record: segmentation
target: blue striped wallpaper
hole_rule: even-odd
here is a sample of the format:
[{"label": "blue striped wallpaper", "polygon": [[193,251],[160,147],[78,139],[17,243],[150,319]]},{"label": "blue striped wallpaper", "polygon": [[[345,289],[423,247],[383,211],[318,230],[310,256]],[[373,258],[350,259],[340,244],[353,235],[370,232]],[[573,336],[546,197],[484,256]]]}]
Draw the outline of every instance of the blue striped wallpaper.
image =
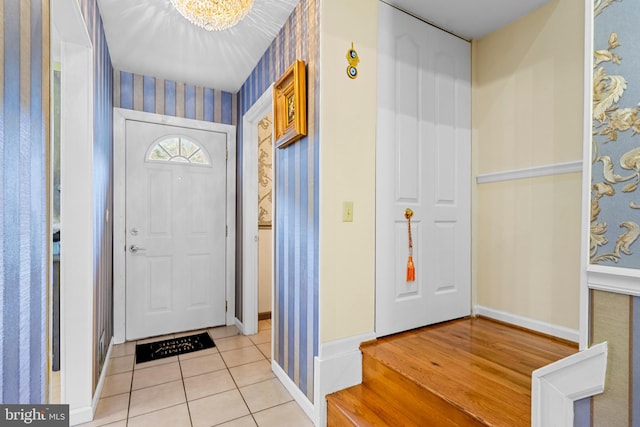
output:
[{"label": "blue striped wallpaper", "polygon": [[591,398],[586,398],[574,402],[574,427],[587,427],[591,426]]},{"label": "blue striped wallpaper", "polygon": [[[0,161],[2,165],[0,201],[3,207],[0,213],[0,281],[0,305],[2,309],[0,324],[1,373],[0,398],[3,403],[37,403],[45,401],[47,368],[47,247],[50,241],[47,231],[48,212],[47,203],[49,122],[49,2],[44,0],[3,0],[0,4],[0,17],[4,42],[0,48],[2,81],[0,124]],[[94,217],[95,248],[94,271],[95,310],[94,373],[97,379],[103,361],[97,347],[101,333],[108,339],[112,334],[111,269],[111,226],[104,223],[104,210],[111,205],[111,63],[95,0],[79,0],[95,49],[94,66],[95,70],[94,189],[96,195]]]},{"label": "blue striped wallpaper", "polygon": [[[296,59],[302,59],[307,63],[308,133],[306,137],[284,149],[276,150],[274,162],[276,178],[275,185],[275,296],[272,323],[274,330],[274,359],[307,397],[313,402],[314,357],[318,354],[318,246],[319,215],[318,208],[319,184],[319,135],[317,125],[319,121],[318,93],[319,27],[319,2],[315,0],[301,0],[275,39],[240,90],[240,115],[245,114],[261,95],[287,68]],[[242,147],[240,142],[238,149],[238,158],[242,158]],[[238,141],[242,141],[242,129],[239,129]],[[240,169],[239,178],[241,188],[242,173]]]},{"label": "blue striped wallpaper", "polygon": [[[104,359],[113,333],[113,297],[112,293],[113,269],[112,243],[113,239],[113,223],[106,218],[105,211],[113,212],[113,167],[112,162],[113,134],[112,130],[113,92],[113,70],[101,18],[96,0],[78,0],[87,28],[88,33],[93,45],[94,87],[93,171],[94,261],[93,269],[94,273],[94,322],[93,345],[93,385],[96,386],[104,363]],[[99,345],[102,337],[104,339],[103,346]]]},{"label": "blue striped wallpaper", "polygon": [[3,83],[0,93],[0,193],[0,326],[0,402],[5,403],[39,403],[45,400],[46,350],[46,338],[47,320],[46,316],[47,234],[47,150],[49,126],[49,2],[45,0],[1,0],[0,5],[0,19],[3,42],[0,46],[0,77]]},{"label": "blue striped wallpaper", "polygon": [[146,76],[115,70],[114,75],[114,83],[113,98],[115,107],[185,118],[233,125],[237,125],[237,95],[220,90]]}]

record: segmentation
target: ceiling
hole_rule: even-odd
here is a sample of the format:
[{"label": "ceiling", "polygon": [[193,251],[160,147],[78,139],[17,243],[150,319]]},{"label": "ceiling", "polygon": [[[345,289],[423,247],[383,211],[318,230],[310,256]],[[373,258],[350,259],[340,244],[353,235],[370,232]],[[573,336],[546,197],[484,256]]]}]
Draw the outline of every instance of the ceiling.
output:
[{"label": "ceiling", "polygon": [[384,1],[447,31],[468,40],[478,39],[510,23],[549,2],[548,0],[415,0],[384,0]]},{"label": "ceiling", "polygon": [[169,0],[98,0],[113,65],[115,69],[233,92],[238,91],[297,4],[299,0],[255,0],[252,10],[239,24],[227,30],[209,32],[190,23],[175,10]]},{"label": "ceiling", "polygon": [[[299,0],[254,0],[254,6],[246,18],[233,28],[223,31],[209,32],[191,24],[172,8],[170,0],[98,0],[113,65],[115,69],[213,88],[230,92],[238,91],[297,4]],[[548,2],[547,0],[384,0],[389,3],[441,28],[468,40],[482,37]]]}]

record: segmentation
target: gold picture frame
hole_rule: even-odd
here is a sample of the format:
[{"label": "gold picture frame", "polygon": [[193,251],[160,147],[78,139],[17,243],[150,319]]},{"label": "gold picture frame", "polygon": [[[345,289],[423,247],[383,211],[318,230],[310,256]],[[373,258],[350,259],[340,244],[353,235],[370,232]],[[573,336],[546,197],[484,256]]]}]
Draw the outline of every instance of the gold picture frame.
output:
[{"label": "gold picture frame", "polygon": [[278,148],[283,148],[300,139],[307,134],[306,100],[306,70],[304,61],[300,60],[296,60],[274,84],[273,102],[275,146]]}]

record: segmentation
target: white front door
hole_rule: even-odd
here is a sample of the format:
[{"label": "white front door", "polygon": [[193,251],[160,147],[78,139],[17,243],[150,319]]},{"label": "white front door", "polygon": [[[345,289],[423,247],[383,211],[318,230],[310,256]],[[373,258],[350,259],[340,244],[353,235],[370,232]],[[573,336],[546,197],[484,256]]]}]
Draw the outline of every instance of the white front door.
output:
[{"label": "white front door", "polygon": [[[376,334],[381,336],[460,317],[470,315],[470,141],[470,44],[387,5],[379,1],[378,78],[378,118],[376,163]],[[411,222],[413,238],[413,259],[415,266],[415,281],[406,281],[408,250],[407,220],[404,215],[406,207],[415,212]]]},{"label": "white front door", "polygon": [[126,339],[128,340],[225,324],[226,236],[226,170],[227,134],[220,132],[185,128],[141,121],[126,120],[126,238]]}]

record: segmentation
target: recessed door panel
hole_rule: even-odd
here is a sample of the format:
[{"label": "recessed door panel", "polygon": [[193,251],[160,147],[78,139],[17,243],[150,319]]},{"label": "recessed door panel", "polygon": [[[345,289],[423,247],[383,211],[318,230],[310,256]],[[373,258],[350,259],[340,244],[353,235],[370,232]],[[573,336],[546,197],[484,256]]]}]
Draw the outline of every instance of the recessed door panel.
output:
[{"label": "recessed door panel", "polygon": [[391,144],[395,141],[396,150],[395,155],[397,161],[394,166],[397,176],[395,181],[397,185],[396,192],[398,201],[417,201],[419,193],[420,182],[414,178],[419,174],[419,153],[420,149],[419,142],[420,125],[419,121],[420,105],[418,88],[420,84],[419,49],[413,38],[406,35],[397,38],[395,42],[396,54],[394,82],[388,82],[395,86],[394,102],[395,110],[399,113],[394,115],[395,121],[394,133],[396,138],[385,142]]},{"label": "recessed door panel", "polygon": [[149,235],[167,235],[171,234],[172,211],[173,193],[172,178],[171,171],[150,170],[146,179],[147,185],[147,189],[142,197],[148,197]]},{"label": "recessed door panel", "polygon": [[[420,287],[422,282],[418,280],[408,282],[406,279],[407,264],[409,252],[408,243],[408,230],[406,221],[400,221],[396,223],[395,247],[396,246],[394,253],[396,254],[394,263],[395,271],[394,277],[395,283],[395,301],[399,301],[406,299],[419,298],[422,292]],[[419,220],[412,222],[412,234],[419,239],[421,227]],[[414,262],[420,258],[417,250],[421,245],[419,241],[414,240],[414,247],[413,256]],[[419,273],[421,268],[416,269]]]},{"label": "recessed door panel", "polygon": [[206,175],[196,174],[189,174],[187,182],[185,186],[185,192],[186,202],[191,219],[186,225],[190,234],[205,234],[210,231],[210,227],[211,223],[210,219],[213,212],[213,188],[208,184]]},{"label": "recessed door panel", "polygon": [[146,281],[147,292],[146,305],[149,313],[170,312],[172,309],[172,288],[171,284],[172,280],[172,257],[162,256],[160,257],[146,257],[147,270]]},{"label": "recessed door panel", "polygon": [[456,232],[455,223],[451,222],[436,222],[435,227],[435,239],[438,243],[438,247],[436,252],[435,275],[434,279],[435,289],[435,293],[449,292],[456,290]]},{"label": "recessed door panel", "polygon": [[189,294],[189,302],[188,306],[190,309],[197,308],[202,308],[209,307],[209,303],[210,285],[209,281],[211,277],[211,257],[207,254],[190,254],[188,257],[188,278],[187,282]]},{"label": "recessed door panel", "polygon": [[456,155],[456,74],[455,63],[449,54],[439,53],[436,57],[436,76],[435,80],[437,111],[438,116],[437,120],[436,133],[434,140],[435,144],[436,168],[436,204],[452,204],[455,199],[455,191],[457,183],[457,176],[459,172],[457,168],[459,159]]}]

